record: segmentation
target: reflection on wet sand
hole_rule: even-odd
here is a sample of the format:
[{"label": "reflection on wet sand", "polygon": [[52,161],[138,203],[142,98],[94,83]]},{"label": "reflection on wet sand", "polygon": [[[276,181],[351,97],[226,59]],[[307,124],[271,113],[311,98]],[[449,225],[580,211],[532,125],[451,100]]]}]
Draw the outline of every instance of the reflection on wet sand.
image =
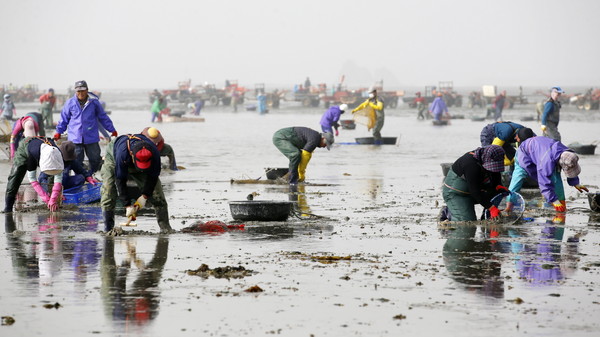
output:
[{"label": "reflection on wet sand", "polygon": [[[513,241],[510,243],[512,253],[516,254],[515,261],[515,266],[521,279],[534,285],[549,285],[555,282],[563,279],[569,275],[573,274],[577,267],[577,259],[579,240],[579,233],[565,238],[565,227],[543,226],[538,234],[533,234],[534,242],[530,243],[521,241]],[[518,238],[525,235],[514,229],[509,229],[508,233],[511,238]],[[565,243],[562,242],[566,239]]]},{"label": "reflection on wet sand", "polygon": [[494,298],[504,298],[504,280],[500,277],[501,271],[501,263],[496,256],[492,253],[500,251],[500,246],[489,240],[483,235],[481,227],[470,225],[458,225],[456,229],[450,232],[446,241],[443,247],[443,255],[446,268],[454,280],[464,285],[466,289],[477,292],[482,295]]},{"label": "reflection on wet sand", "polygon": [[[168,237],[162,236],[157,238],[155,249],[152,259],[147,263],[136,255],[136,242],[130,239],[123,240],[111,237],[104,237],[104,250],[100,269],[102,282],[101,291],[105,314],[116,324],[123,327],[127,331],[133,326],[143,326],[158,316],[160,297],[158,285],[167,259],[169,243]],[[126,257],[118,265],[115,256],[115,243],[125,243],[127,247]],[[131,269],[133,264],[137,270],[137,273]]]}]

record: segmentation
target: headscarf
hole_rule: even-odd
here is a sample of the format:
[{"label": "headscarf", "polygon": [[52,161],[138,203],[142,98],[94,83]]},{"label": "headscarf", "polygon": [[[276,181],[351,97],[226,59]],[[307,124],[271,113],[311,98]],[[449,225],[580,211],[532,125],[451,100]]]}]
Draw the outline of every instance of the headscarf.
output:
[{"label": "headscarf", "polygon": [[505,153],[502,147],[495,145],[487,145],[489,146],[480,147],[473,151],[475,159],[482,164],[482,165],[487,171],[494,172],[504,172],[504,159]]}]

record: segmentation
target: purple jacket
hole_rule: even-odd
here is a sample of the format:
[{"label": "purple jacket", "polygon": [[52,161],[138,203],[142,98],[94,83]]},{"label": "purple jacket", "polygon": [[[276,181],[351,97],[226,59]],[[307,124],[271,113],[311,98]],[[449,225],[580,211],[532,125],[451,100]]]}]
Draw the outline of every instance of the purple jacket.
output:
[{"label": "purple jacket", "polygon": [[68,129],[68,139],[76,144],[90,144],[99,142],[99,137],[98,122],[108,131],[112,133],[115,129],[111,120],[106,113],[99,100],[90,95],[86,104],[82,110],[76,96],[71,97],[65,104],[61,112],[61,116],[56,128],[56,132],[62,134]]},{"label": "purple jacket", "polygon": [[328,128],[332,127],[337,124],[340,118],[340,116],[342,112],[339,108],[339,106],[331,106],[323,115],[320,121],[321,126]]},{"label": "purple jacket", "polygon": [[[517,152],[518,164],[526,171],[529,176],[537,181],[541,192],[548,202],[553,202],[558,200],[552,183],[551,178],[555,171],[560,170],[558,165],[561,154],[566,151],[571,151],[569,148],[560,142],[543,136],[538,136],[527,139],[519,145]],[[566,179],[568,183],[571,187],[579,184],[579,177]]]},{"label": "purple jacket", "polygon": [[445,112],[447,113],[448,111],[447,107],[444,100],[440,97],[436,97],[432,103],[430,107],[430,110],[433,115],[440,115]]}]

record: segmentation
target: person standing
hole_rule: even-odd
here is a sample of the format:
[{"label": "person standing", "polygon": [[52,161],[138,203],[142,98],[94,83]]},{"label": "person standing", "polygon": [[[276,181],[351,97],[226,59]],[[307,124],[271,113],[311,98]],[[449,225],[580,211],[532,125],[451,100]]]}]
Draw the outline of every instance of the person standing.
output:
[{"label": "person standing", "polygon": [[273,136],[273,143],[281,153],[285,155],[289,160],[289,168],[288,175],[290,184],[294,184],[305,181],[305,176],[306,168],[312,156],[312,154],[317,147],[321,148],[325,147],[329,150],[334,141],[333,133],[320,133],[312,129],[305,127],[288,127],[276,131]]},{"label": "person standing", "polygon": [[264,91],[262,90],[258,93],[257,97],[258,105],[258,109],[260,114],[264,114],[268,112],[267,107],[267,97]]},{"label": "person standing", "polygon": [[[157,220],[161,232],[170,232],[172,229],[169,222],[168,207],[159,177],[161,170],[160,154],[155,144],[143,134],[129,134],[116,137],[108,144],[104,163],[101,169],[101,175],[103,184],[101,188],[101,205],[106,232],[112,230],[115,224],[114,220],[117,198],[121,201],[126,210],[125,215],[132,220],[136,219],[138,211],[144,207],[149,199],[154,207]],[[127,188],[127,181],[130,176],[142,192],[133,204]]]},{"label": "person standing", "polygon": [[508,192],[507,188],[501,185],[501,174],[504,170],[503,157],[504,159],[504,150],[499,145],[487,145],[466,153],[454,162],[444,181],[442,194],[449,211],[451,221],[473,221],[477,220],[474,205],[479,203],[490,212],[491,218],[497,218],[500,214],[500,210],[491,203],[491,199],[499,192]]},{"label": "person standing", "polygon": [[152,106],[151,105],[151,110],[152,116],[151,121],[153,124],[155,120],[158,122],[162,122],[162,118],[161,113],[166,107],[167,106],[165,97],[161,95],[161,96],[156,97]]},{"label": "person standing", "polygon": [[440,91],[439,93],[438,91],[437,96],[431,104],[430,108],[429,109],[429,114],[432,115],[435,121],[440,121],[442,117],[443,113],[444,114],[448,117],[450,116],[448,112],[448,109],[446,104],[442,97],[443,95]]},{"label": "person standing", "polygon": [[376,89],[372,89],[369,93],[367,100],[366,100],[354,109],[351,111],[354,113],[365,108],[367,108],[373,111],[375,116],[375,121],[372,132],[374,140],[374,145],[381,145],[382,143],[381,129],[383,128],[385,118],[383,102],[378,98]]},{"label": "person standing", "polygon": [[[62,174],[64,167],[63,158],[61,152],[52,139],[41,137],[27,137],[19,146],[15,154],[11,171],[8,177],[5,198],[5,205],[4,212],[12,212],[15,203],[18,190],[26,174],[32,187],[47,205],[49,210],[53,212],[58,211],[60,201],[62,197]],[[47,192],[40,184],[36,175],[38,167],[42,173],[54,176],[54,183],[50,196]]]},{"label": "person standing", "polygon": [[561,103],[558,99],[564,92],[560,87],[556,86],[551,88],[550,97],[544,105],[544,107],[541,119],[541,128],[543,135],[554,140],[561,141],[561,135],[558,130],[558,126],[560,118]]},{"label": "person standing", "polygon": [[502,119],[502,114],[503,110],[506,100],[506,91],[504,90],[496,97],[494,103],[495,109],[494,120],[497,121],[501,121]]},{"label": "person standing", "polygon": [[45,125],[52,127],[54,126],[53,117],[53,112],[56,102],[56,98],[54,94],[54,89],[50,88],[47,93],[39,97],[39,101],[41,105],[40,109]]},{"label": "person standing", "polygon": [[418,113],[417,120],[422,120],[426,118],[424,114],[426,103],[425,98],[421,96],[421,92],[417,92],[415,97],[413,101],[413,103],[417,109]]},{"label": "person standing", "polygon": [[340,117],[348,108],[348,104],[342,104],[338,106],[331,106],[323,115],[320,121],[321,128],[323,132],[327,132],[333,134],[333,127],[335,130],[335,136],[339,136],[339,125],[338,120],[339,122]]},{"label": "person standing", "polygon": [[114,138],[118,134],[111,120],[108,116],[97,98],[88,94],[88,85],[84,80],[75,82],[75,95],[66,102],[61,112],[60,118],[56,127],[55,140],[60,139],[62,133],[68,130],[68,140],[72,141],[75,145],[75,151],[79,162],[83,167],[84,155],[87,155],[89,162],[89,168],[92,174],[99,170],[101,163],[101,152],[99,144],[100,139],[99,136],[98,121]]},{"label": "person standing", "polygon": [[4,97],[4,101],[0,110],[0,119],[4,119],[12,121],[16,115],[16,109],[14,104],[11,99],[11,95],[9,94],[5,94]]}]

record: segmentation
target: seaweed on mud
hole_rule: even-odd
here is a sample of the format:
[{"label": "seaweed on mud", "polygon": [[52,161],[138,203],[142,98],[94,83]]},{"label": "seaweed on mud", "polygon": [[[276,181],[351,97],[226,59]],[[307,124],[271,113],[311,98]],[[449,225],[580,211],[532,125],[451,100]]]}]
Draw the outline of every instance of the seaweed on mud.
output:
[{"label": "seaweed on mud", "polygon": [[216,278],[224,278],[229,279],[233,278],[236,279],[241,278],[255,274],[256,272],[246,269],[242,266],[234,267],[231,266],[219,267],[212,269],[210,269],[208,265],[202,264],[198,269],[194,270],[186,270],[185,272],[189,275],[199,276],[204,278],[208,278],[212,276]]}]

